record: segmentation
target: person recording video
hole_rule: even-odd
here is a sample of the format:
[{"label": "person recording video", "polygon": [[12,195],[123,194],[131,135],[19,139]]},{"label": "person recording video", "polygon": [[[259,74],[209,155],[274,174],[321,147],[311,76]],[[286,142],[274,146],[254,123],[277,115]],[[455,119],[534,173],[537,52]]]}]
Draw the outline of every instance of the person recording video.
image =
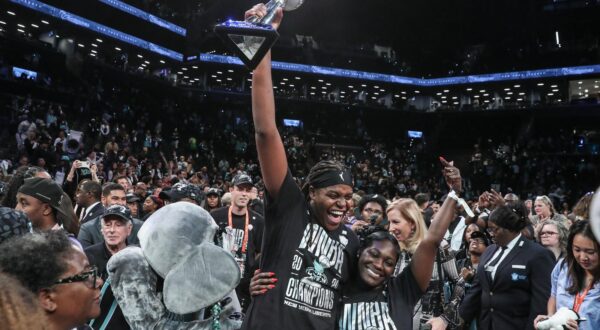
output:
[{"label": "person recording video", "polygon": [[358,213],[357,218],[351,225],[351,229],[355,232],[362,230],[369,226],[380,226],[384,229],[387,225],[387,221],[385,217],[385,211],[388,204],[386,199],[381,195],[375,194],[373,195],[366,195],[362,197],[358,203],[357,208]]}]

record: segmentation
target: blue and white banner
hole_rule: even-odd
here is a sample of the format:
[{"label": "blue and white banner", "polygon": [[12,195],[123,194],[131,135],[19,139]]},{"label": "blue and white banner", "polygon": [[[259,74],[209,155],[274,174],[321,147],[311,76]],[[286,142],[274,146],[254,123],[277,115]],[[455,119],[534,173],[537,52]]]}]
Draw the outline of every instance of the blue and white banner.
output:
[{"label": "blue and white banner", "polygon": [[178,61],[183,61],[183,55],[180,53],[131,35],[114,29],[52,6],[36,0],[10,0],[12,2],[39,12],[52,16],[56,18],[84,28],[98,33],[144,49]]}]

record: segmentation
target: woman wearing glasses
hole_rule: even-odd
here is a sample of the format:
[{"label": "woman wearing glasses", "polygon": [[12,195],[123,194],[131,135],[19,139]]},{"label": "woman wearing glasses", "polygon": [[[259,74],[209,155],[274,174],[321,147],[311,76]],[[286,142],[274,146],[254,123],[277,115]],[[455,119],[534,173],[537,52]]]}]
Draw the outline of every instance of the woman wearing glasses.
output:
[{"label": "woman wearing glasses", "polygon": [[60,231],[49,231],[49,232],[30,234],[13,239],[2,244],[0,258],[0,271],[13,276],[37,296],[40,306],[44,309],[47,319],[46,329],[53,330],[69,330],[84,325],[87,320],[98,316],[100,312],[100,288],[104,282],[97,275],[96,269],[90,267],[87,257],[78,249],[74,247],[64,232]]},{"label": "woman wearing glasses", "polygon": [[537,239],[540,244],[551,251],[554,255],[556,261],[557,261],[565,257],[566,248],[567,244],[567,240],[569,231],[563,223],[553,220],[548,220],[542,224],[538,233]]},{"label": "woman wearing glasses", "polygon": [[521,202],[511,206],[499,206],[490,214],[487,229],[495,244],[487,248],[480,260],[472,287],[468,291],[460,307],[460,315],[467,323],[478,318],[480,329],[500,329],[505,330],[516,329],[533,329],[533,321],[536,316],[546,311],[546,304],[550,295],[550,274],[555,262],[552,254],[546,249],[523,237],[520,232],[527,224],[527,209]]}]

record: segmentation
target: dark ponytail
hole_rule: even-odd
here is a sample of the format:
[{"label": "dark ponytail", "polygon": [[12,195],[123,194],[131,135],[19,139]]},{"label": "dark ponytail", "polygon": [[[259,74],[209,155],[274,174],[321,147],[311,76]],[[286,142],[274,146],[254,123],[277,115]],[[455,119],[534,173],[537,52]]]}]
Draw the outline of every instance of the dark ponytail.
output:
[{"label": "dark ponytail", "polygon": [[510,202],[505,205],[497,207],[489,216],[489,221],[493,222],[499,227],[506,229],[512,232],[519,232],[528,225],[529,222],[527,214],[527,209],[522,201],[515,202]]}]

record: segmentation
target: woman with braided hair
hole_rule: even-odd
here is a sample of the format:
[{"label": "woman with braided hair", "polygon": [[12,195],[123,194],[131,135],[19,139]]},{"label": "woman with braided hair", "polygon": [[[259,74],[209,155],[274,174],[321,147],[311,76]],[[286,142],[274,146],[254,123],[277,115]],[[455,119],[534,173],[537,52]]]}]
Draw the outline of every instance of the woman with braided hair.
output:
[{"label": "woman with braided hair", "polygon": [[[354,268],[358,246],[358,239],[352,231],[344,226],[344,217],[351,208],[353,182],[350,172],[337,161],[321,161],[312,168],[301,190],[296,183],[289,169],[283,142],[277,128],[271,72],[270,53],[268,53],[253,73],[252,92],[252,111],[257,149],[265,190],[265,226],[260,266],[261,271],[276,274],[278,282],[269,292],[254,299],[248,309],[242,329],[330,329],[334,328],[343,286],[350,279],[350,270]],[[246,12],[246,17],[254,16],[261,17],[267,14],[266,6],[259,4]],[[277,28],[283,16],[280,8],[272,22],[273,27]]]}]

